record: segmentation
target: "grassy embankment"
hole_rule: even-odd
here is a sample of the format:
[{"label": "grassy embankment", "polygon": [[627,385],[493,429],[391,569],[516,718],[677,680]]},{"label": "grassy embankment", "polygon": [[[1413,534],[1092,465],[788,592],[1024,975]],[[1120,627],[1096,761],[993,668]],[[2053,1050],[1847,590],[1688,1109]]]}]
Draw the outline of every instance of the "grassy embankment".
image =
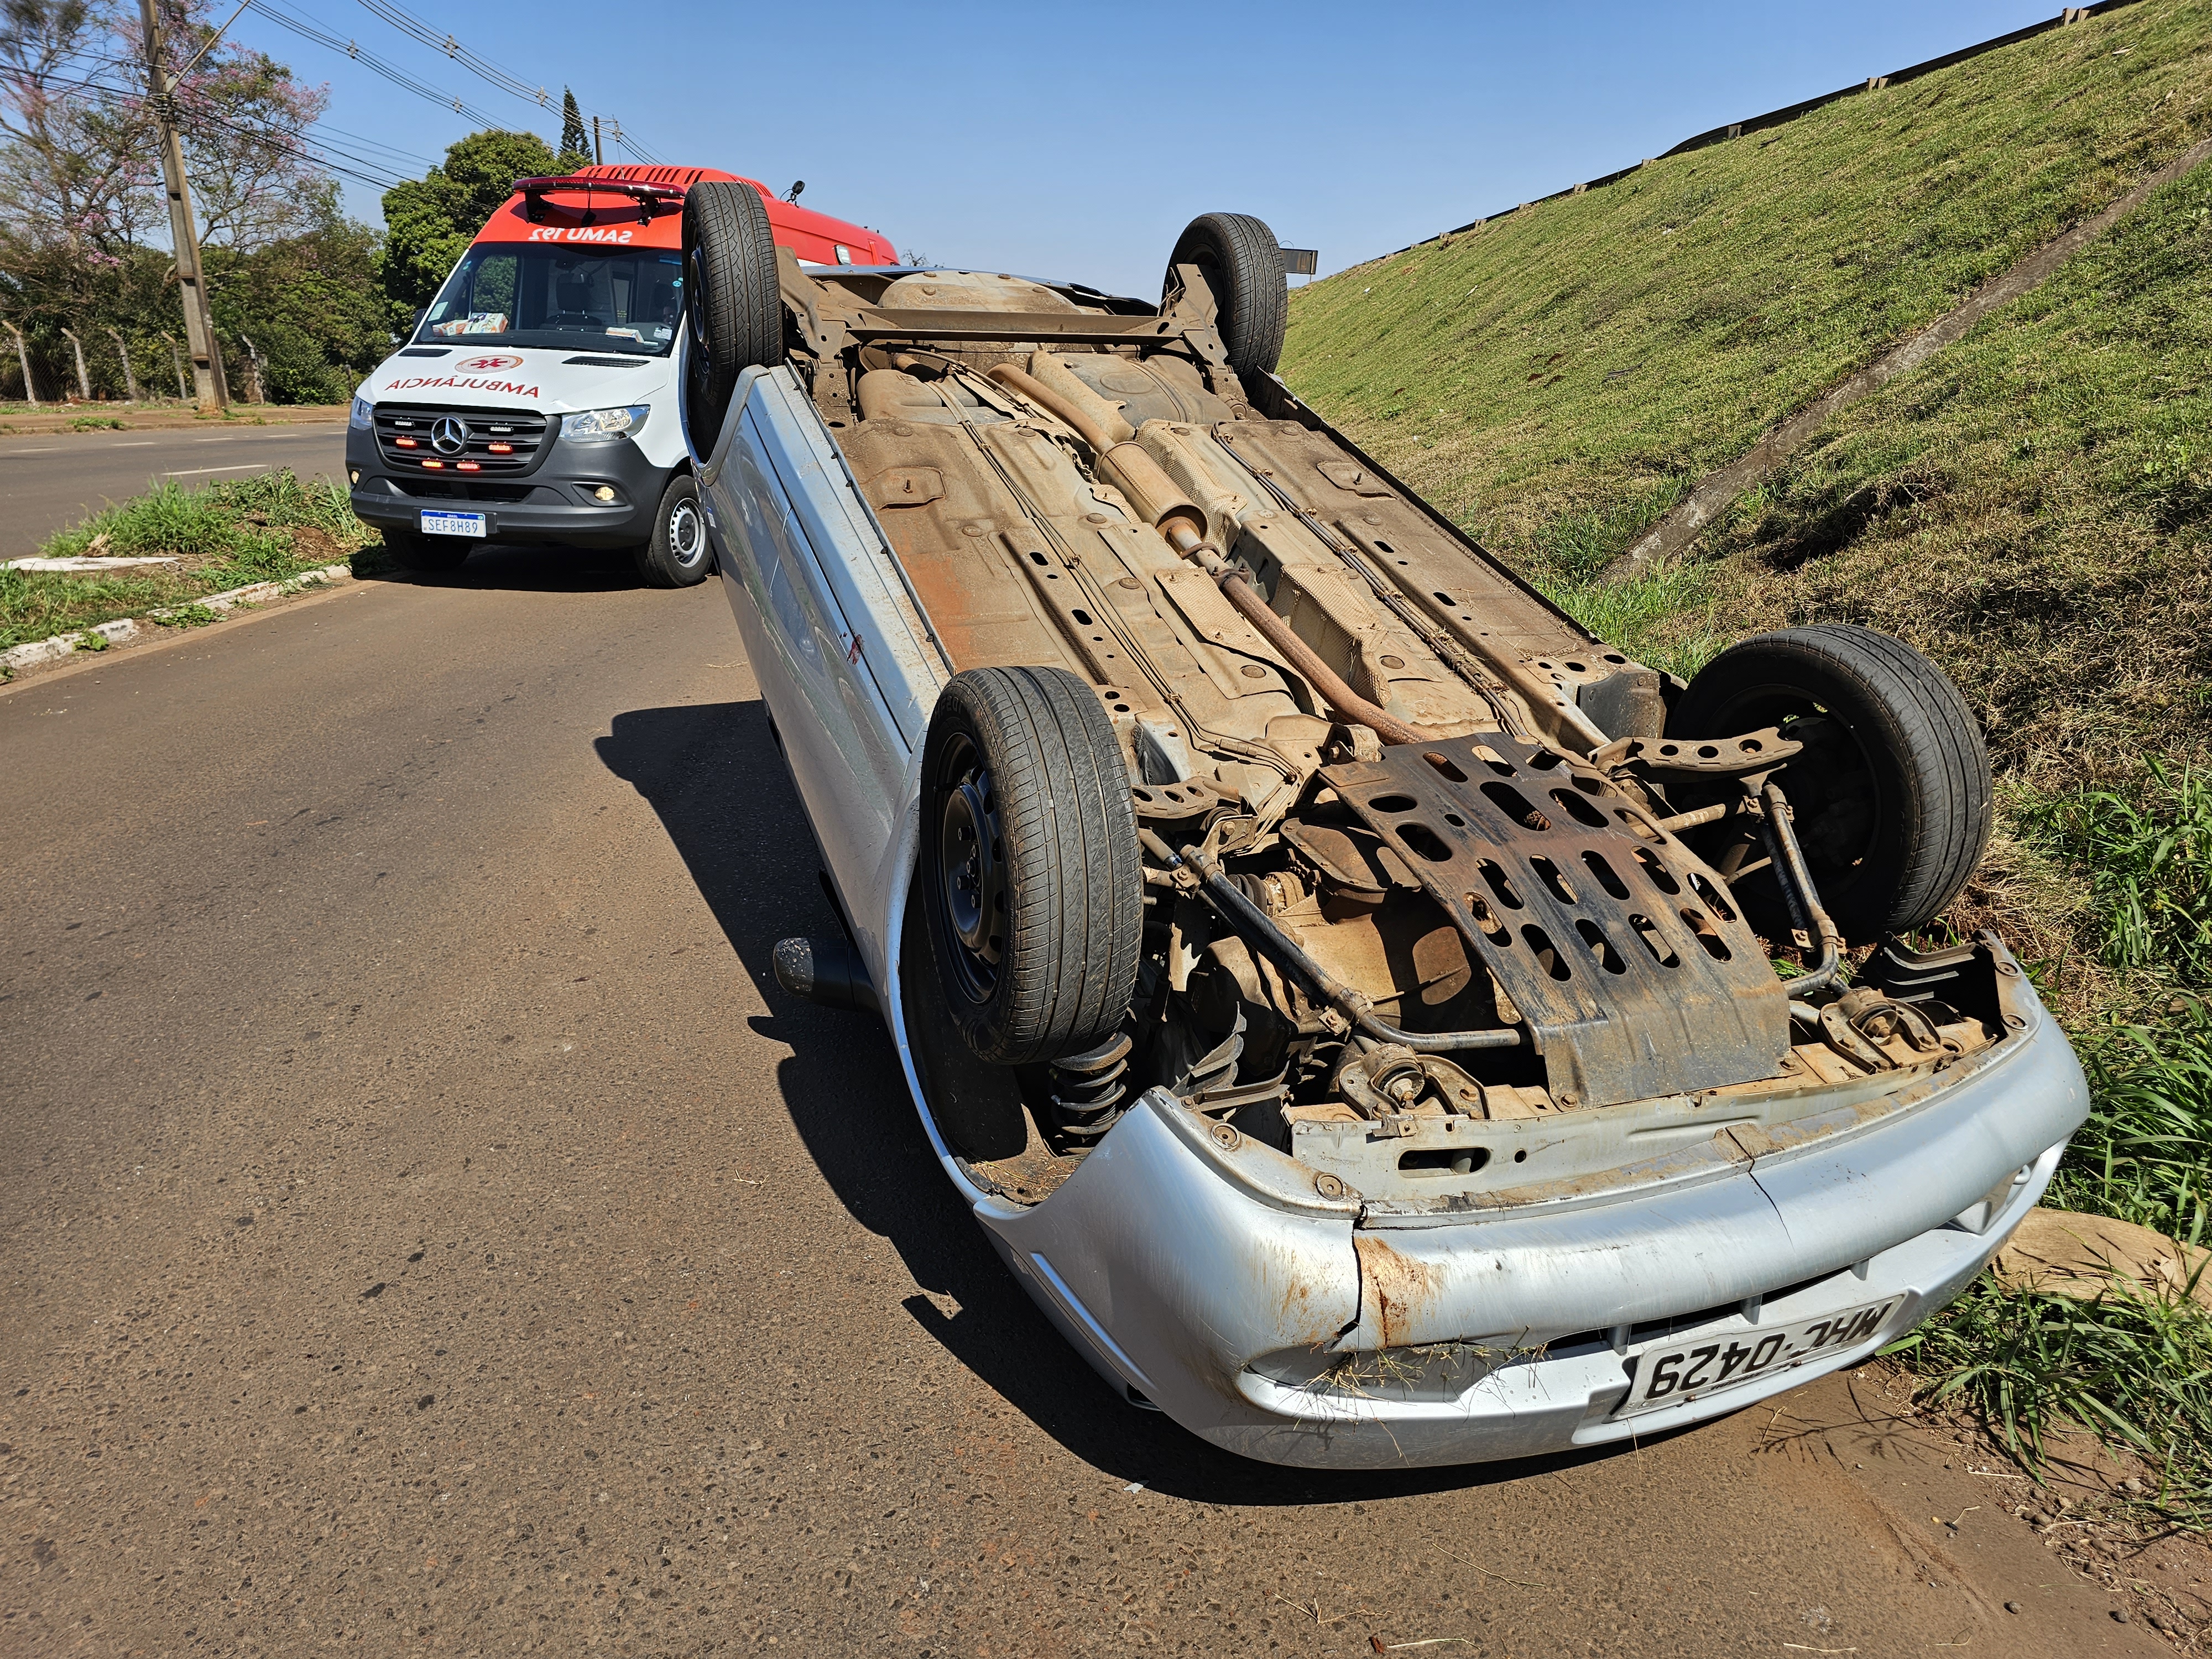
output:
[{"label": "grassy embankment", "polygon": [[[2162,191],[2104,240],[1947,352],[1845,412],[1707,530],[1685,562],[1613,586],[1595,575],[1710,470],[2066,226],[2101,209],[2212,128],[2212,4],[2153,0],[1687,155],[1316,283],[1295,295],[1285,374],[1302,393],[1594,629],[1685,676],[1741,635],[1809,621],[1856,621],[1905,636],[1940,661],[1988,729],[2004,805],[1998,846],[1954,922],[1996,921],[2021,949],[2090,1058],[2097,1104],[2050,1200],[2212,1243],[2212,1018],[2195,998],[2212,984],[2212,164]],[[2212,1320],[2191,1304],[2114,1292],[2094,1304],[2002,1292],[1984,1282],[1929,1330],[1907,1363],[2024,1437],[2071,1420],[2153,1458],[2172,1511],[2212,1521]]]},{"label": "grassy embankment", "polygon": [[125,617],[144,617],[156,609],[174,608],[169,625],[189,626],[215,620],[215,613],[192,602],[207,595],[258,582],[285,580],[313,568],[347,560],[378,537],[353,515],[344,491],[325,481],[303,483],[288,468],[268,475],[188,489],[172,482],[105,510],[48,539],[40,550],[47,557],[155,556],[175,557],[177,564],[118,567],[117,570],[64,573],[0,569],[0,649]]}]

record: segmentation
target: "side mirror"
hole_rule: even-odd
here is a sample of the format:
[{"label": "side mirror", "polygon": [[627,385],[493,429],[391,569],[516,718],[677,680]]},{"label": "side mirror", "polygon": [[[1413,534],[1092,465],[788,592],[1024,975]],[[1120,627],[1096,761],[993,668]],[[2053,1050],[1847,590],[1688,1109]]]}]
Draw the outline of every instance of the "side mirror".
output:
[{"label": "side mirror", "polygon": [[428,307],[418,307],[414,309],[412,329],[416,331],[419,330],[427,314]]},{"label": "side mirror", "polygon": [[805,189],[805,180],[799,180],[794,182],[786,193],[783,199],[787,202],[795,203]]}]

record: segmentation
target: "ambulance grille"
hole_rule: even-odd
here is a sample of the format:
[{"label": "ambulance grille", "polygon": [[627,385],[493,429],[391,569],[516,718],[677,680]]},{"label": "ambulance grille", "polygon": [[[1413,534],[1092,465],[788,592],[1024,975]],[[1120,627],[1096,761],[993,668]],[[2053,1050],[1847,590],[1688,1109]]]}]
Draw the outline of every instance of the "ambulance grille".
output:
[{"label": "ambulance grille", "polygon": [[400,474],[454,477],[512,476],[531,471],[539,460],[549,434],[549,417],[530,411],[381,405],[375,408],[374,424],[380,450],[386,465]]}]

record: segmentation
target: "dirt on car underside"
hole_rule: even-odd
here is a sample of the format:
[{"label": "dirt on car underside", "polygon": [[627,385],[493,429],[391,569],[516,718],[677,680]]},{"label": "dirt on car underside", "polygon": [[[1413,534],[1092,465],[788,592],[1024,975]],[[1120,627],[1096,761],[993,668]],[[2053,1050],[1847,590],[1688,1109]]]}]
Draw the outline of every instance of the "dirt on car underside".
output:
[{"label": "dirt on car underside", "polygon": [[[1797,1035],[1774,957],[1812,963],[1822,938],[1753,912],[1733,886],[1759,870],[1756,787],[1805,744],[1769,732],[1735,748],[1679,754],[1662,738],[1673,686],[1577,626],[1309,410],[1273,375],[1231,369],[1206,273],[1184,265],[1160,308],[992,273],[803,271],[786,256],[781,283],[801,375],[954,669],[1060,669],[1091,690],[1111,726],[1146,853],[1144,953],[1127,1019],[1081,1054],[1005,1068],[981,1066],[948,1035],[939,988],[908,986],[944,1127],[982,1182],[1028,1202],[1048,1194],[1143,1087],[1156,1086],[1370,1193],[1507,1190],[1516,1178],[1452,1141],[1462,1124],[1552,1123],[1726,1100],[1754,1137],[1845,1096],[1870,1099],[2003,1036],[1975,1011],[1990,947],[1919,969],[1905,952],[1870,973],[1851,1016]],[[1727,877],[1682,839],[1684,799],[1732,835]],[[1889,985],[1920,970],[1948,988],[1917,1014],[1882,1017]],[[1511,1046],[1425,1048],[1434,1033],[1522,1032]]]}]

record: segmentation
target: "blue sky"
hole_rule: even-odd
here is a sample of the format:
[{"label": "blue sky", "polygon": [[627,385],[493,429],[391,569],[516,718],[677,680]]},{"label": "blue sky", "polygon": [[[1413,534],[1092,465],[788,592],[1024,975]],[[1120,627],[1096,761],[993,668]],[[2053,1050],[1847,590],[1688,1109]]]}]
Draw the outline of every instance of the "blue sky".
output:
[{"label": "blue sky", "polygon": [[[408,0],[408,9],[507,70],[615,117],[660,159],[726,167],[781,187],[803,177],[807,205],[883,229],[904,252],[1152,295],[1176,233],[1199,211],[1255,212],[1289,245],[1318,247],[1324,273],[1662,150],[1690,134],[1850,83],[2056,14],[2050,0],[1856,0],[1856,3],[1429,4],[1000,4],[746,6],[675,0],[653,7],[546,0],[479,11]],[[434,160],[472,124],[250,11],[233,33],[331,88],[331,141],[365,154],[362,138]],[[349,0],[279,0],[289,9],[506,124],[557,137],[558,124]],[[380,223],[374,188],[349,184],[349,210]]]}]

